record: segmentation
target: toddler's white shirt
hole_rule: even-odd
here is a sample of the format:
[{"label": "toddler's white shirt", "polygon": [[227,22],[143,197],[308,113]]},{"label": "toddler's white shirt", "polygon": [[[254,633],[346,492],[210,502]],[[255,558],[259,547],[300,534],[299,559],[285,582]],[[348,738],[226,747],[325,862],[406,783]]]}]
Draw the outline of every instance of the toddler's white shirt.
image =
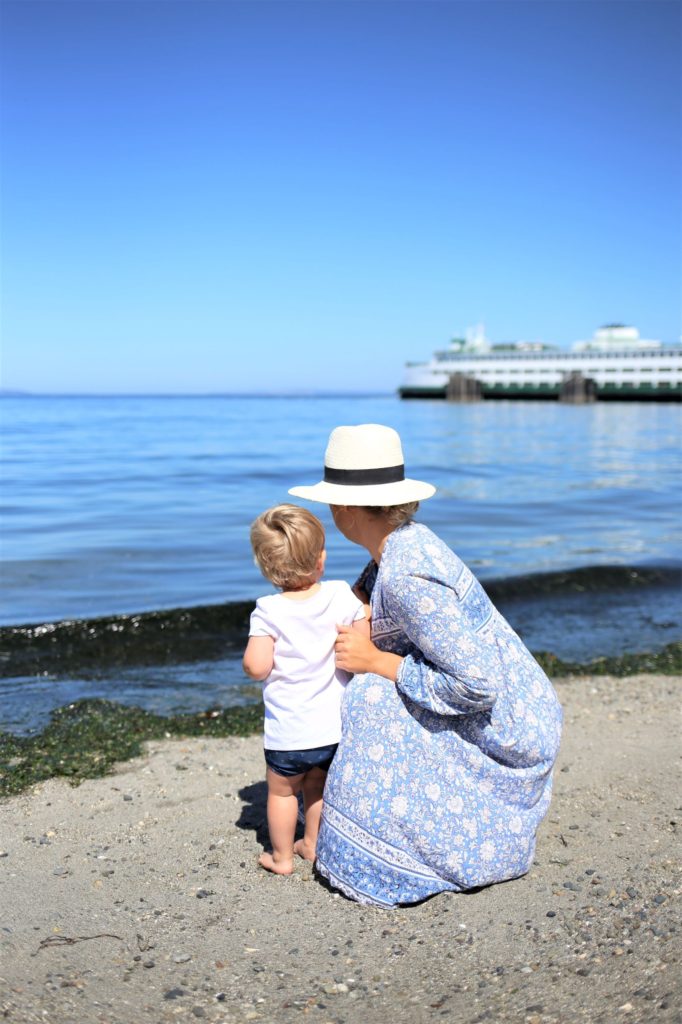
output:
[{"label": "toddler's white shirt", "polygon": [[341,699],[350,674],[336,668],[334,647],[337,636],[337,624],[349,625],[365,616],[363,608],[346,581],[321,581],[320,589],[309,598],[296,600],[277,593],[260,598],[250,620],[249,636],[271,636],[274,640],[274,667],[265,681],[263,693],[265,708],[264,747],[275,750],[301,750],[338,743],[341,737]]}]

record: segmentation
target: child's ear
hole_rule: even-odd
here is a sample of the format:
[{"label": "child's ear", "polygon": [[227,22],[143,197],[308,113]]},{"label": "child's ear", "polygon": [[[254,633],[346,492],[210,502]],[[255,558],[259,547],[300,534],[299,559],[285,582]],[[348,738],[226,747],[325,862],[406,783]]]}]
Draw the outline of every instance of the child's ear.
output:
[{"label": "child's ear", "polygon": [[317,572],[321,574],[324,570],[327,554],[326,549],[323,548],[318,558],[317,567]]}]

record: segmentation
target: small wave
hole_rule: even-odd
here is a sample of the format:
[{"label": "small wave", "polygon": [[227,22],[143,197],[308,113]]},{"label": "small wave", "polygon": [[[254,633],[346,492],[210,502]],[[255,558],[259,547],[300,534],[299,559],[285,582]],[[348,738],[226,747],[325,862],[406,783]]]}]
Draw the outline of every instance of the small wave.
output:
[{"label": "small wave", "polygon": [[618,593],[636,588],[642,589],[649,588],[682,588],[682,565],[656,566],[596,565],[565,570],[530,574],[482,581],[484,587],[493,602],[504,599],[508,601],[517,598],[537,598],[558,595],[584,593],[599,594]]},{"label": "small wave", "polygon": [[[135,666],[181,664],[225,658],[245,645],[252,600],[93,618],[0,627],[0,678],[46,673],[60,675],[66,672],[85,671],[94,674]],[[516,604],[540,606],[548,614],[554,601],[558,603],[569,597],[578,600],[582,594],[591,606],[595,597],[602,595],[618,595],[637,589],[651,596],[656,589],[678,593],[682,584],[682,566],[636,567],[611,565],[580,568],[482,581],[486,591],[507,617]]]},{"label": "small wave", "polygon": [[0,627],[0,677],[10,677],[47,672],[54,674],[84,670],[95,672],[125,667],[185,663],[223,658],[245,642],[253,602],[234,602],[223,604],[45,623]]}]

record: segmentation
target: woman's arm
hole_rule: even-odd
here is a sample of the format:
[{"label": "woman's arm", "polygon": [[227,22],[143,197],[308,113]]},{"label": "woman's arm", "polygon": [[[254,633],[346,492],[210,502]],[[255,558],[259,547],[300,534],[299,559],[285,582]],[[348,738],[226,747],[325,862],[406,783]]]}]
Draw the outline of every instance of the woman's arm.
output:
[{"label": "woman's arm", "polygon": [[243,658],[243,667],[246,674],[251,678],[257,681],[263,681],[269,676],[273,668],[274,650],[274,639],[269,636],[250,636]]},{"label": "woman's arm", "polygon": [[441,580],[413,575],[393,579],[384,594],[390,618],[406,635],[416,650],[402,660],[395,678],[398,689],[418,705],[443,715],[470,714],[488,710],[493,706],[503,670],[499,648],[494,636],[484,628],[494,609],[475,577],[463,597]]}]

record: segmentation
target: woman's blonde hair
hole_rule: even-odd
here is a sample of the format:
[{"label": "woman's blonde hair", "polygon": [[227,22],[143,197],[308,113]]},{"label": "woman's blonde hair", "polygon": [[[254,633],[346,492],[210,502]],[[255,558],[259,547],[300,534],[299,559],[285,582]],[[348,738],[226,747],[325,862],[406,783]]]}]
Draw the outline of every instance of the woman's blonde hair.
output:
[{"label": "woman's blonde hair", "polygon": [[389,525],[396,528],[410,522],[416,513],[419,507],[419,502],[415,501],[398,505],[386,506],[382,507],[378,506],[367,507],[365,510],[375,517],[381,517],[385,518]]},{"label": "woman's blonde hair", "polygon": [[324,529],[319,519],[306,509],[292,504],[281,504],[265,511],[253,522],[250,532],[250,538],[256,562],[264,576],[277,587],[282,588],[299,586],[314,576],[318,561],[325,545]]}]

